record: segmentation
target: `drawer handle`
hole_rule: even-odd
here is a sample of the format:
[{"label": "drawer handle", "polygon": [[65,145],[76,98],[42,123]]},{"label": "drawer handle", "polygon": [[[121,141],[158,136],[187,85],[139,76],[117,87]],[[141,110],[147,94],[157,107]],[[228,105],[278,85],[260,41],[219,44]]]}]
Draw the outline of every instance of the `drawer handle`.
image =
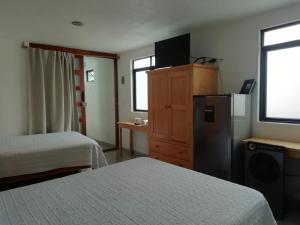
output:
[{"label": "drawer handle", "polygon": [[155,145],[155,148],[159,148],[159,145]]},{"label": "drawer handle", "polygon": [[183,154],[183,152],[181,151],[179,151],[179,154]]}]

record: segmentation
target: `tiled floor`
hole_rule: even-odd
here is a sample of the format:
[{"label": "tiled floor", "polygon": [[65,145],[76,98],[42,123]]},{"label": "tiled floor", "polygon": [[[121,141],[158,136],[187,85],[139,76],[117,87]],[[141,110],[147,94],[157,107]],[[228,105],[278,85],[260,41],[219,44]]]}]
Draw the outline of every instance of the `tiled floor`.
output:
[{"label": "tiled floor", "polygon": [[120,157],[120,156],[117,150],[107,151],[103,153],[105,154],[108,164],[111,164],[119,162],[124,161],[135,158],[143,156],[146,156],[139,153],[136,153],[132,155],[130,153],[128,150],[124,149],[123,152],[123,157]]},{"label": "tiled floor", "polygon": [[101,147],[103,151],[111,150],[115,149],[115,146],[111,144],[105,142],[99,141],[94,139]]}]

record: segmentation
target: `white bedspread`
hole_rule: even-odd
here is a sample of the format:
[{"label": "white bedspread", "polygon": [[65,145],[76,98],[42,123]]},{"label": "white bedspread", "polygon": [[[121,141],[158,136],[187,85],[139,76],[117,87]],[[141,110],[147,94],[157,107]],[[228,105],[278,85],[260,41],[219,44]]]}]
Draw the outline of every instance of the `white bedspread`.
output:
[{"label": "white bedspread", "polygon": [[32,135],[22,136],[0,137],[0,178],[42,172],[54,169],[66,167],[70,167],[91,165],[93,168],[97,168],[101,166],[107,165],[106,161],[101,148],[95,141],[76,132],[62,132],[60,133],[55,133]]},{"label": "white bedspread", "polygon": [[85,172],[67,177],[0,193],[0,225],[7,225],[86,225],[115,225],[119,224],[134,225],[177,225],[272,225],[276,224],[265,198],[259,193],[251,189],[202,174],[148,158],[139,158],[91,171]]}]

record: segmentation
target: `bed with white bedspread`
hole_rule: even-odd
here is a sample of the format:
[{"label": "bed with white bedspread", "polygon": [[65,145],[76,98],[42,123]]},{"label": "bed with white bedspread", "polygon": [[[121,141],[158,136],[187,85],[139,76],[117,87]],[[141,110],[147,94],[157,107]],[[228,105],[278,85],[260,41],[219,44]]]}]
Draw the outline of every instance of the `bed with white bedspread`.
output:
[{"label": "bed with white bedspread", "polygon": [[91,139],[76,132],[61,132],[59,133],[54,133],[20,136],[0,137],[0,178],[12,177],[21,175],[34,174],[61,168],[85,166],[96,168],[107,165],[106,161],[101,148],[98,143]]},{"label": "bed with white bedspread", "polygon": [[36,225],[40,224],[47,225],[81,225],[85,224],[94,225],[115,225],[119,224],[132,225],[176,225],[276,225],[268,204],[262,194],[254,190],[206,175],[149,158],[138,158],[98,169],[85,172],[70,176],[0,193],[0,225]]}]

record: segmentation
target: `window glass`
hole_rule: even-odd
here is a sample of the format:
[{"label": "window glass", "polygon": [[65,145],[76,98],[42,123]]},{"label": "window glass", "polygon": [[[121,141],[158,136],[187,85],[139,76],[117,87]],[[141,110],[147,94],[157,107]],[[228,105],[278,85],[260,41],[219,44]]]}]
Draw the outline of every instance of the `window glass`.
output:
[{"label": "window glass", "polygon": [[152,56],[152,66],[155,66],[155,56]]},{"label": "window glass", "polygon": [[138,71],[140,72],[136,72],[136,108],[140,110],[148,110],[148,82],[147,75],[146,71]]},{"label": "window glass", "polygon": [[148,76],[147,71],[148,71],[154,68],[155,62],[155,58],[154,56],[150,56],[144,58],[133,60],[132,64],[133,66],[132,72],[133,78],[133,110],[136,111],[147,111],[148,109]]},{"label": "window glass", "polygon": [[300,95],[300,62],[299,64],[300,56],[300,47],[294,47],[296,48],[291,48],[272,51],[268,52],[267,57],[268,58],[267,65],[267,117],[277,118],[281,118],[300,119],[300,103],[299,99]]},{"label": "window glass", "polygon": [[298,40],[300,39],[300,24],[296,24],[298,25],[294,25],[272,30],[265,32],[264,37],[264,46],[272,45],[282,43],[291,41]]},{"label": "window glass", "polygon": [[261,49],[260,97],[260,120],[263,121],[277,122],[292,123],[300,123],[300,104],[299,104],[300,88],[300,23],[296,24],[282,26],[268,30],[262,31],[263,42],[264,44]]},{"label": "window glass", "polygon": [[148,67],[152,66],[150,64],[150,57],[146,57],[148,58],[138,59],[139,60],[134,60],[133,68],[136,69],[147,67]]}]

